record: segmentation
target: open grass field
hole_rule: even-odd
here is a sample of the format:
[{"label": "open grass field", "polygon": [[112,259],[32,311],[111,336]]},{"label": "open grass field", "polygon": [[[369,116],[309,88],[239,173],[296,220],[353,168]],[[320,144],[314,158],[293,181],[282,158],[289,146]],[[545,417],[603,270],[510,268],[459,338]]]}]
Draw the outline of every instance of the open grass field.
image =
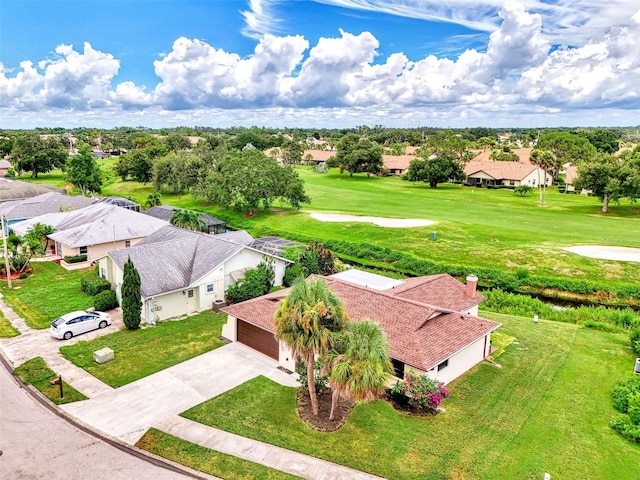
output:
[{"label": "open grass field", "polygon": [[[161,322],[154,327],[135,330],[123,330],[91,340],[78,343],[60,348],[62,355],[70,361],[112,387],[116,388],[157,372],[224,345],[218,338],[221,334],[222,325],[226,320],[226,314],[216,314],[206,311],[182,320]],[[96,364],[93,359],[93,352],[104,347],[110,347],[115,353],[115,360],[104,364]]]},{"label": "open grass field", "polygon": [[[300,166],[296,170],[304,180],[307,193],[312,197],[312,204],[297,212],[285,208],[269,212],[261,212],[250,218],[194,199],[190,196],[162,192],[162,203],[200,210],[227,220],[232,227],[246,229],[255,234],[274,233],[323,240],[340,240],[355,243],[367,243],[400,251],[435,262],[468,267],[469,271],[483,267],[515,271],[518,267],[528,269],[532,275],[566,277],[625,285],[640,275],[640,264],[591,259],[563,251],[564,246],[588,244],[640,247],[640,206],[623,201],[620,205],[613,205],[608,215],[600,213],[601,204],[595,197],[561,194],[554,187],[547,190],[544,208],[539,206],[537,191],[523,198],[508,190],[491,190],[444,184],[433,190],[425,184],[406,182],[396,177],[367,177],[361,173],[351,177],[334,169],[328,174],[317,174],[307,167]],[[435,221],[435,226],[404,229],[385,228],[363,223],[327,223],[312,219],[308,214],[313,211],[340,212],[353,214],[401,218],[417,218]],[[109,171],[115,159],[100,160],[106,177],[103,194],[129,197],[143,205],[152,190],[152,184],[142,185],[133,181],[122,182]],[[60,171],[41,175],[37,180],[64,186],[64,177]],[[437,241],[430,241],[431,232],[437,232]]]},{"label": "open grass field", "polygon": [[447,411],[434,417],[414,417],[397,412],[384,401],[358,405],[345,425],[334,433],[320,433],[309,428],[298,417],[295,407],[295,389],[280,386],[262,376],[182,414],[196,421],[393,479],[540,479],[548,471],[554,479],[640,479],[640,446],[626,441],[607,425],[613,413],[611,392],[618,381],[632,375],[633,358],[626,335],[605,333],[571,325],[545,321],[535,324],[528,319],[499,316],[504,325],[500,333],[516,338],[497,359],[503,369],[484,363],[451,385],[452,396],[443,403]]},{"label": "open grass field", "polygon": [[[640,276],[640,264],[591,259],[566,252],[561,247],[583,244],[592,244],[640,247],[640,206],[626,202],[613,206],[607,215],[600,213],[600,203],[596,198],[558,193],[554,187],[547,191],[544,208],[539,206],[537,194],[521,197],[508,190],[491,190],[444,184],[433,190],[424,184],[414,184],[395,177],[373,177],[340,175],[336,169],[325,175],[317,174],[305,167],[298,167],[298,172],[304,181],[313,203],[298,212],[286,208],[268,212],[261,212],[250,218],[194,199],[189,195],[180,196],[162,191],[162,203],[200,210],[227,220],[232,227],[246,229],[255,234],[275,233],[324,240],[340,240],[355,243],[368,243],[410,254],[418,258],[446,264],[466,266],[470,270],[483,267],[515,271],[523,267],[535,275],[591,280],[623,285]],[[386,228],[364,223],[327,223],[312,219],[308,214],[313,211],[322,211],[401,218],[418,218],[436,221],[434,226],[404,229]],[[103,193],[131,197],[143,205],[152,189],[150,185],[143,186],[135,182],[121,182],[114,178]],[[437,232],[437,241],[430,241],[431,232]]]},{"label": "open grass field", "polygon": [[30,327],[38,329],[48,328],[51,322],[61,315],[72,311],[85,309],[93,306],[93,297],[82,292],[80,288],[80,277],[86,270],[67,271],[62,267],[53,262],[32,262],[33,272],[28,278],[21,280],[13,280],[13,290],[8,290],[6,282],[2,282],[2,293],[5,300],[19,316],[23,318]]},{"label": "open grass field", "polygon": [[197,470],[228,480],[250,480],[254,479],[267,480],[293,480],[301,478],[268,467],[215,451],[206,448],[178,438],[152,428],[137,442],[136,446],[171,460],[191,467]]}]

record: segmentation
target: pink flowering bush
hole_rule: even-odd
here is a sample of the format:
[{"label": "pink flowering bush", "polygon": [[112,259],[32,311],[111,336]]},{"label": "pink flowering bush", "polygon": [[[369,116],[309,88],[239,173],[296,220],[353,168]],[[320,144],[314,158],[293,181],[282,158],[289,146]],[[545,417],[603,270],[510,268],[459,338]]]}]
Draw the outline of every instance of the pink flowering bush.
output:
[{"label": "pink flowering bush", "polygon": [[402,397],[411,406],[417,409],[434,411],[438,409],[443,399],[450,396],[449,390],[445,388],[443,384],[426,376],[410,372],[406,373],[403,381],[399,381],[392,387],[391,394],[396,397]]}]

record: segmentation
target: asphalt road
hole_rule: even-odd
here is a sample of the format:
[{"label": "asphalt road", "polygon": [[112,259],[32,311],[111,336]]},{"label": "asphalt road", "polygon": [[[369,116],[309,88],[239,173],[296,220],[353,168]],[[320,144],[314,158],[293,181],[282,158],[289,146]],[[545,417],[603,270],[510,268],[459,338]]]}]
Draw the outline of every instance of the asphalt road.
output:
[{"label": "asphalt road", "polygon": [[40,479],[54,480],[59,479],[67,479],[152,480],[168,480],[194,478],[179,473],[173,472],[131,455],[73,426],[44,407],[18,386],[4,367],[0,365],[0,478],[5,480]]}]

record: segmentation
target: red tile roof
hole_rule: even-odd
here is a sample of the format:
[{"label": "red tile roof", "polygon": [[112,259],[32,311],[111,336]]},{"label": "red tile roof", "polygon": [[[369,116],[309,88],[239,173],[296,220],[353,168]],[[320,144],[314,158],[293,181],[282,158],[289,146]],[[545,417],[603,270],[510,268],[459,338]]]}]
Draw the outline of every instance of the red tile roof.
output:
[{"label": "red tile roof", "polygon": [[386,155],[382,155],[383,163],[384,167],[390,170],[408,170],[410,162],[417,159],[414,155],[388,155],[384,154]]},{"label": "red tile roof", "polygon": [[466,286],[448,274],[435,275],[409,278],[405,280],[403,284],[386,290],[387,293],[403,298],[441,307],[447,309],[455,311],[461,311],[466,310],[484,301],[486,298],[477,292],[473,298],[469,298],[466,294]]},{"label": "red tile roof", "polygon": [[[326,281],[330,289],[343,300],[348,317],[353,320],[368,318],[378,322],[386,333],[390,345],[391,357],[406,364],[425,371],[431,369],[457,352],[499,327],[499,323],[406,298],[370,289],[329,277]],[[289,293],[287,289],[223,308],[224,312],[274,333],[274,314],[280,302]],[[443,280],[431,279],[435,286]],[[426,292],[428,282],[422,285]]]}]

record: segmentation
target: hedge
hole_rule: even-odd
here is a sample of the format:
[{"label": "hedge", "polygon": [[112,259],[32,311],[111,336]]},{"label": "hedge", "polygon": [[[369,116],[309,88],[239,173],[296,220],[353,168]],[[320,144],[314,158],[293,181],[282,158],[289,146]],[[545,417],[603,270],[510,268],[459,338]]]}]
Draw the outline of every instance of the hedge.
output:
[{"label": "hedge", "polygon": [[[446,273],[458,277],[463,277],[470,273],[476,274],[482,287],[496,288],[515,293],[540,293],[547,289],[583,295],[597,295],[610,300],[621,299],[640,299],[640,284],[631,284],[619,286],[610,286],[588,280],[576,280],[568,278],[524,275],[520,271],[512,272],[496,269],[471,267],[473,266],[443,264],[417,258],[402,252],[366,243],[354,243],[337,240],[325,240],[324,245],[340,256],[386,264],[387,269],[409,276],[420,276]],[[317,239],[298,234],[275,231],[263,226],[253,227],[252,233],[258,236],[273,235],[308,244]]]},{"label": "hedge", "polygon": [[107,311],[115,308],[119,306],[115,291],[109,290],[105,290],[100,292],[94,296],[94,306],[96,310],[101,311]]},{"label": "hedge", "polygon": [[78,263],[87,261],[87,255],[85,254],[83,255],[66,256],[62,259],[67,263]]},{"label": "hedge", "polygon": [[94,270],[90,271],[81,276],[80,282],[81,286],[81,290],[89,295],[94,296],[101,292],[106,290],[110,290],[111,286],[109,282],[98,275],[98,273]]}]

